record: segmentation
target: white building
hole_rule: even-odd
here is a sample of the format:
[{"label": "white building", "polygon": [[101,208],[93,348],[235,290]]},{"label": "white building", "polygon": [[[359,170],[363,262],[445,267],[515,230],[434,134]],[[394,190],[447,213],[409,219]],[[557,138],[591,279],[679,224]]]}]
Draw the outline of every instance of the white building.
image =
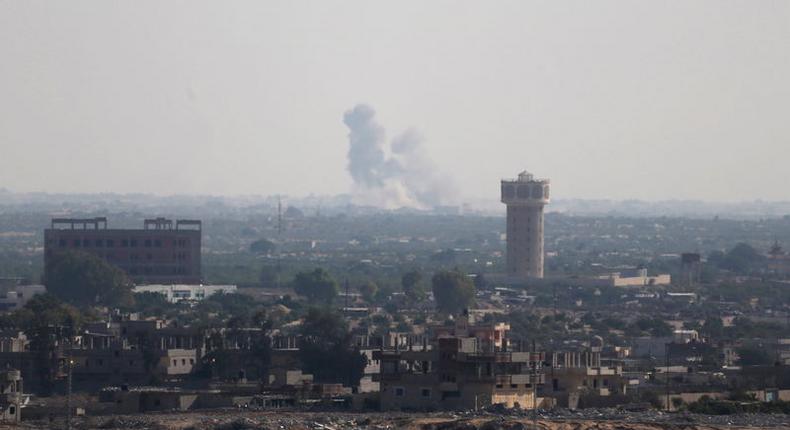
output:
[{"label": "white building", "polygon": [[6,310],[11,311],[22,308],[33,296],[46,293],[46,287],[43,285],[15,285],[15,286],[4,288],[0,292],[0,310]]},{"label": "white building", "polygon": [[164,295],[169,303],[177,303],[183,301],[199,301],[218,293],[234,293],[238,290],[236,285],[198,285],[176,284],[170,285],[155,284],[151,285],[145,285],[135,286],[133,290],[134,293],[152,292]]}]

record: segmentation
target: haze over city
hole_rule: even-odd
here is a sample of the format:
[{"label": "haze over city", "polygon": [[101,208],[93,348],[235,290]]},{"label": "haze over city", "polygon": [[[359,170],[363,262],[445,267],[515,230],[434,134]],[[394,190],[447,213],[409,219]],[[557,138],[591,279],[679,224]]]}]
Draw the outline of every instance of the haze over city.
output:
[{"label": "haze over city", "polygon": [[[357,193],[367,203],[395,206],[386,195],[434,204],[497,196],[500,177],[526,169],[551,179],[555,198],[748,200],[787,200],[790,130],[787,120],[790,80],[790,2],[699,1],[695,2],[544,2],[402,1],[382,4],[363,1],[269,2],[209,2],[3,1],[0,7],[0,188],[18,191],[240,195]],[[398,161],[401,172],[368,182],[352,167],[346,114],[363,103],[376,112],[375,121],[387,134],[378,141],[381,162]],[[393,156],[398,139],[414,151]],[[386,183],[379,191],[364,188]],[[429,175],[432,186],[419,181]]]},{"label": "haze over city", "polygon": [[323,430],[776,430],[790,428],[790,120],[790,1],[709,0],[377,0],[0,0],[0,429]]}]

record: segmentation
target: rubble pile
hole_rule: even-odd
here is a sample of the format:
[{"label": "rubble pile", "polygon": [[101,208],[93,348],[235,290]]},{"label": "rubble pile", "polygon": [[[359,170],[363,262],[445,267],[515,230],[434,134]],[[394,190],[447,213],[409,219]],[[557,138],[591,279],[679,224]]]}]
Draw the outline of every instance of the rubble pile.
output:
[{"label": "rubble pile", "polygon": [[[652,409],[637,412],[616,408],[591,408],[571,411],[567,409],[540,410],[536,411],[538,421],[614,421],[628,423],[662,423],[682,425],[692,424],[732,426],[757,427],[790,426],[790,416],[782,414],[748,414],[726,415],[702,415],[683,412],[669,413]],[[515,416],[533,418],[533,411],[515,411],[511,414]]]},{"label": "rubble pile", "polygon": [[[542,430],[668,430],[680,428],[687,430],[706,430],[737,427],[746,429],[767,428],[790,428],[790,415],[750,414],[722,416],[670,413],[653,410],[633,412],[612,408],[599,409],[535,411],[493,410],[432,413],[372,413],[304,412],[288,411],[268,412],[230,409],[199,412],[179,412],[87,417],[75,418],[72,427],[77,430],[99,429],[110,430],[130,430],[135,429],[158,430],[384,430],[395,429],[420,430],[527,430],[535,428]],[[37,429],[65,427],[62,422],[26,422],[23,428]]]}]

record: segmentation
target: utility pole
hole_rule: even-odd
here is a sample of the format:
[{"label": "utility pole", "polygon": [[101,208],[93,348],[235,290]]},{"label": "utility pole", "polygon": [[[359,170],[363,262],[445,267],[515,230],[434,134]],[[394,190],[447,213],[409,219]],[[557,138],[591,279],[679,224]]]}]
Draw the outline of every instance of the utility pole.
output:
[{"label": "utility pole", "polygon": [[552,290],[553,300],[553,315],[556,319],[557,313],[557,283],[556,281],[552,283],[553,287]]},{"label": "utility pole", "polygon": [[665,346],[665,363],[666,367],[665,371],[666,385],[666,410],[668,413],[671,409],[670,400],[670,345],[668,342]]},{"label": "utility pole", "polygon": [[532,395],[532,399],[533,403],[532,408],[532,415],[533,429],[538,430],[537,419],[537,394],[538,372],[538,355],[536,351],[535,341],[533,338],[532,343],[531,361],[532,369],[531,375]]},{"label": "utility pole", "polygon": [[66,430],[71,430],[72,406],[72,377],[73,361],[71,355],[71,343],[69,340],[66,352],[67,376],[67,399],[66,406],[67,410],[66,425]]},{"label": "utility pole", "polygon": [[344,284],[345,290],[345,297],[344,306],[346,314],[348,312],[349,290],[349,282],[347,277]]},{"label": "utility pole", "polygon": [[69,354],[67,361],[68,365],[67,386],[67,414],[66,429],[69,430],[71,429],[72,405],[72,361]]}]

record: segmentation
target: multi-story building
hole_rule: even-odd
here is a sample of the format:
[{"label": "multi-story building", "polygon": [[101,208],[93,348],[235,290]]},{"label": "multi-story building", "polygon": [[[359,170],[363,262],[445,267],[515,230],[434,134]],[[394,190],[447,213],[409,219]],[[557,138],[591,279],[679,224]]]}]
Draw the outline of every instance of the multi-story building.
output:
[{"label": "multi-story building", "polygon": [[24,403],[23,400],[23,385],[21,371],[9,368],[0,371],[0,423],[19,423],[21,420],[21,407]]},{"label": "multi-story building", "polygon": [[542,278],[544,273],[544,220],[543,209],[545,205],[549,203],[549,194],[550,188],[548,179],[535,179],[532,174],[524,171],[515,179],[501,181],[501,202],[507,205],[506,230],[507,247],[506,252],[507,275],[516,278]]},{"label": "multi-story building", "polygon": [[467,319],[459,319],[456,329],[445,328],[434,330],[438,337],[432,340],[429,348],[385,350],[374,351],[373,358],[380,362],[380,372],[376,379],[380,384],[380,405],[383,410],[404,409],[408,410],[459,409],[481,408],[496,404],[512,407],[532,408],[536,406],[535,387],[540,381],[540,374],[535,371],[542,361],[541,354],[508,350],[508,343],[501,330],[507,330],[506,325],[476,325]]},{"label": "multi-story building", "polygon": [[614,394],[626,394],[628,381],[623,376],[622,367],[618,365],[610,365],[602,364],[600,348],[593,347],[583,351],[556,351],[551,354],[551,365],[546,374],[546,379],[551,382],[543,386],[542,394],[554,398],[559,406],[575,409],[579,406],[580,400],[584,395],[590,395],[599,399]]},{"label": "multi-story building", "polygon": [[86,219],[53,219],[50,228],[45,230],[45,267],[50,267],[57,257],[58,253],[68,250],[76,250],[93,253],[125,271],[136,284],[198,284],[201,280],[201,222],[194,220],[171,220],[163,218],[145,219],[143,229],[107,229],[107,219],[102,217]]},{"label": "multi-story building", "polygon": [[18,285],[9,287],[0,286],[0,311],[13,311],[21,308],[32,298],[37,295],[46,293],[46,289],[44,285]]},{"label": "multi-story building", "polygon": [[200,361],[206,351],[206,333],[198,328],[173,326],[162,320],[139,320],[125,317],[120,319],[114,318],[108,322],[89,323],[73,344],[62,353],[72,364],[75,387],[92,387],[97,384],[120,383],[149,383],[152,377],[160,381],[181,379],[193,373],[200,365]]},{"label": "multi-story building", "polygon": [[700,253],[683,253],[681,256],[681,271],[680,275],[681,285],[691,286],[701,282],[702,265]]}]

